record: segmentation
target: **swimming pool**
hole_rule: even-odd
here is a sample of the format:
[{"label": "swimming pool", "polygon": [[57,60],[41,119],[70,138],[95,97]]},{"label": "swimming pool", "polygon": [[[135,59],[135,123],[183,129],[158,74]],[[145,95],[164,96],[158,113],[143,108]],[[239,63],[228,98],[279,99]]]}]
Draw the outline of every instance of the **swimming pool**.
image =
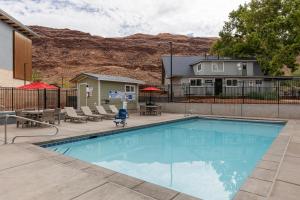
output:
[{"label": "swimming pool", "polygon": [[284,124],[208,119],[197,118],[123,132],[119,134],[115,134],[62,144],[47,146],[51,150],[104,167],[166,187],[197,197],[207,200],[231,199],[255,167],[257,163],[265,153],[282,128]]}]

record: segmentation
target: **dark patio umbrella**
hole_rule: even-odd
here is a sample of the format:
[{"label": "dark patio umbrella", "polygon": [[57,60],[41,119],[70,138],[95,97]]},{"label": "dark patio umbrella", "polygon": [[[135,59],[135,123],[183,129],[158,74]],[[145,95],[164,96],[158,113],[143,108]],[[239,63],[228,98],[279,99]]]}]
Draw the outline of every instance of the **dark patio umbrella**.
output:
[{"label": "dark patio umbrella", "polygon": [[154,92],[158,92],[162,91],[158,88],[154,87],[147,87],[141,90],[141,91],[145,92],[149,92],[150,94],[149,102],[151,105],[152,99],[152,95],[150,95]]}]

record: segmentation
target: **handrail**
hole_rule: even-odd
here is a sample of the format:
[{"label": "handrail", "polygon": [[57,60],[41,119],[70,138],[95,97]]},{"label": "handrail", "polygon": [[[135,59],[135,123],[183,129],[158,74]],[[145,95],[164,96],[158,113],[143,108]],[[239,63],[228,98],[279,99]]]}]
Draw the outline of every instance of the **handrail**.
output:
[{"label": "handrail", "polygon": [[7,115],[9,114],[5,115],[5,125],[4,130],[5,128],[4,135],[4,144],[7,144],[7,124],[8,118],[14,118],[25,119],[23,120],[34,122],[45,125],[52,127],[53,127],[57,130],[56,131],[54,134],[50,135],[39,135],[23,136],[17,136],[13,137],[12,141],[12,145],[15,142],[16,138],[25,137],[33,137],[50,136],[54,136],[58,134],[59,130],[57,126],[52,124],[47,123],[38,121],[23,117],[14,115]]}]

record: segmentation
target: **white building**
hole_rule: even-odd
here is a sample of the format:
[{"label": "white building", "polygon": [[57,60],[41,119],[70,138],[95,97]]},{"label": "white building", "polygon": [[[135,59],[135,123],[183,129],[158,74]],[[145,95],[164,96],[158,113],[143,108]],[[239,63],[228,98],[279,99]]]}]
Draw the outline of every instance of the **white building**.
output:
[{"label": "white building", "polygon": [[27,27],[2,10],[0,8],[0,87],[16,87],[22,85],[26,82],[31,80],[32,72],[32,43],[31,38],[39,36]]}]

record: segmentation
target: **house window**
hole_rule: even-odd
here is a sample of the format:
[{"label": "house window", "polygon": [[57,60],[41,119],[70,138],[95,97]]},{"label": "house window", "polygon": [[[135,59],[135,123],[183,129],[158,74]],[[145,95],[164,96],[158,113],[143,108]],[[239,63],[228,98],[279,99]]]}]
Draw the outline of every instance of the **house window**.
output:
[{"label": "house window", "polygon": [[249,81],[249,86],[252,87],[254,86],[254,82],[253,81]]},{"label": "house window", "polygon": [[238,86],[238,81],[234,79],[230,79],[226,80],[226,85],[230,87],[234,87]]},{"label": "house window", "polygon": [[204,81],[205,85],[208,86],[213,86],[213,80],[209,79],[208,79]]},{"label": "house window", "polygon": [[125,92],[128,93],[135,93],[135,85],[125,85]]},{"label": "house window", "polygon": [[198,86],[202,86],[202,79],[190,79],[190,85],[196,87]]},{"label": "house window", "polygon": [[200,72],[202,69],[202,64],[200,62],[197,66],[197,72]]},{"label": "house window", "polygon": [[224,72],[224,62],[222,63],[212,63],[212,71],[215,72]]},{"label": "house window", "polygon": [[257,86],[262,86],[262,80],[256,80],[255,82]]}]

